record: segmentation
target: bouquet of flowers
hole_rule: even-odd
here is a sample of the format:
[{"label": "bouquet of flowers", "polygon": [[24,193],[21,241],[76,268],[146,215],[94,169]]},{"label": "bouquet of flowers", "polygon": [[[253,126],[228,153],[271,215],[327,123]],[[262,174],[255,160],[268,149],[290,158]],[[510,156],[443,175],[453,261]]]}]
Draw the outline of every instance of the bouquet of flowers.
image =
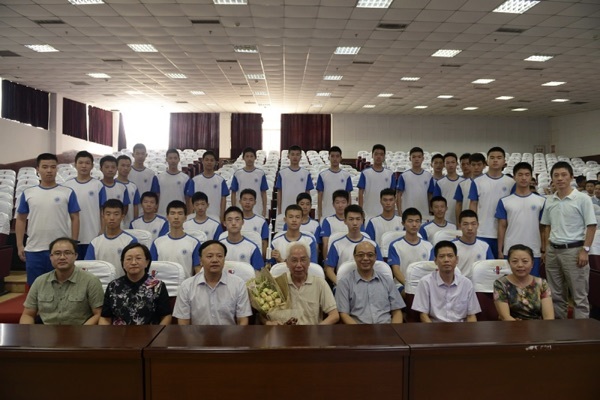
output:
[{"label": "bouquet of flowers", "polygon": [[250,280],[247,284],[251,305],[264,317],[268,320],[283,324],[296,324],[301,312],[290,307],[288,291],[287,286],[278,283],[279,278],[275,279],[266,268],[258,273],[256,277]]}]

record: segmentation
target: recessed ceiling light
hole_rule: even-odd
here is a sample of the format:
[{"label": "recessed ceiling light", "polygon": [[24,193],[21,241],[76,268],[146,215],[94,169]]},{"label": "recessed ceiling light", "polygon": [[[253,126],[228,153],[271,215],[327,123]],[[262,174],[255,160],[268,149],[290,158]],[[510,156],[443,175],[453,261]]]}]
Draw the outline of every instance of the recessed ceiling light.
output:
[{"label": "recessed ceiling light", "polygon": [[510,110],[513,111],[520,112],[524,111],[526,111],[529,109],[525,108],[514,108]]},{"label": "recessed ceiling light", "polygon": [[321,97],[326,97],[331,96],[331,93],[329,92],[318,92],[316,95],[316,96]]},{"label": "recessed ceiling light", "polygon": [[437,97],[437,98],[444,99],[450,99],[454,97],[453,95],[440,95],[438,96]]},{"label": "recessed ceiling light", "polygon": [[337,81],[342,80],[343,76],[341,75],[325,75],[323,78],[323,80]]},{"label": "recessed ceiling light", "polygon": [[111,78],[110,76],[104,73],[88,73],[87,75],[93,78],[102,79],[106,79]]},{"label": "recessed ceiling light", "polygon": [[181,73],[165,73],[165,77],[166,76],[172,79],[187,79],[187,76]]},{"label": "recessed ceiling light", "polygon": [[513,96],[500,96],[495,98],[497,99],[495,100],[510,100],[514,98]]},{"label": "recessed ceiling light", "polygon": [[143,94],[143,92],[135,90],[129,90],[124,92],[127,94],[132,95],[139,95]]},{"label": "recessed ceiling light", "polygon": [[389,8],[389,7],[393,0],[359,0],[356,6],[358,8]]},{"label": "recessed ceiling light", "polygon": [[551,81],[543,84],[540,86],[559,86],[564,84],[567,82],[555,81]]},{"label": "recessed ceiling light", "polygon": [[247,79],[252,80],[263,80],[265,79],[265,75],[263,74],[247,74],[246,77]]},{"label": "recessed ceiling light", "polygon": [[361,47],[337,47],[334,53],[334,54],[339,55],[354,55],[358,53],[360,51]]},{"label": "recessed ceiling light", "polygon": [[105,3],[101,0],[68,0],[69,2],[70,3],[74,5],[92,5],[103,4]]},{"label": "recessed ceiling light", "polygon": [[567,102],[571,101],[568,99],[559,98],[551,100],[553,102],[557,102],[561,103],[563,102]]},{"label": "recessed ceiling light", "polygon": [[470,106],[471,107],[467,107],[463,108],[463,110],[470,111],[476,110],[480,107],[476,107]]},{"label": "recessed ceiling light", "polygon": [[263,91],[258,91],[253,93],[255,94],[253,95],[260,96],[267,96],[268,94],[267,92]]},{"label": "recessed ceiling light", "polygon": [[430,56],[435,57],[441,57],[450,58],[455,56],[461,52],[463,50],[444,49],[440,49]]},{"label": "recessed ceiling light", "polygon": [[525,61],[540,62],[544,62],[554,58],[554,56],[544,55],[532,55],[527,58],[523,60]]},{"label": "recessed ceiling light", "polygon": [[508,0],[502,4],[492,11],[494,12],[501,13],[510,13],[521,14],[525,12],[540,2],[535,0]]},{"label": "recessed ceiling light", "polygon": [[416,109],[425,109],[429,107],[424,105],[423,105],[419,105],[414,107]]},{"label": "recessed ceiling light", "polygon": [[258,53],[258,50],[256,46],[250,45],[237,45],[239,46],[234,46],[234,51],[240,53]]},{"label": "recessed ceiling light", "polygon": [[402,76],[401,81],[416,81],[420,80],[420,77],[410,77],[406,76],[408,77],[403,77]]},{"label": "recessed ceiling light", "polygon": [[51,46],[46,44],[47,45],[26,45],[24,46],[34,51],[42,53],[47,52],[56,52],[60,51]]},{"label": "recessed ceiling light", "polygon": [[485,78],[481,79],[478,79],[474,81],[471,82],[474,84],[488,84],[496,80],[494,79],[490,79]]},{"label": "recessed ceiling light", "polygon": [[205,92],[200,90],[193,90],[189,92],[193,95],[205,95]]},{"label": "recessed ceiling light", "polygon": [[363,108],[375,108],[375,105],[371,104],[366,104],[368,105],[364,105]]},{"label": "recessed ceiling light", "polygon": [[381,93],[377,95],[379,96],[377,97],[388,97],[388,98],[393,96],[393,93]]},{"label": "recessed ceiling light", "polygon": [[216,5],[245,5],[247,4],[247,0],[213,0],[213,3]]},{"label": "recessed ceiling light", "polygon": [[133,51],[138,52],[158,52],[158,51],[153,45],[149,44],[128,44],[128,45]]}]

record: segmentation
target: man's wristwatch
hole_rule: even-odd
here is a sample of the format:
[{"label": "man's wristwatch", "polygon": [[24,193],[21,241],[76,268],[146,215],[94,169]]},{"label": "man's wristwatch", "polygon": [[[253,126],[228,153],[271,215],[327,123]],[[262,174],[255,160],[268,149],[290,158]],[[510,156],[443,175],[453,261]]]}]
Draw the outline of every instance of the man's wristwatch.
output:
[{"label": "man's wristwatch", "polygon": [[588,246],[583,246],[583,250],[588,253],[590,252],[590,247]]}]

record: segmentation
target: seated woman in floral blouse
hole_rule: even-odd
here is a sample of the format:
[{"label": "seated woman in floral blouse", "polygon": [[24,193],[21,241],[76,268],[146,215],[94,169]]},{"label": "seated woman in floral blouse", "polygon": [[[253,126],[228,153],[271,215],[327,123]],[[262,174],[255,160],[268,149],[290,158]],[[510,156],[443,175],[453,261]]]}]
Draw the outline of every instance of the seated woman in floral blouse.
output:
[{"label": "seated woman in floral blouse", "polygon": [[533,265],[533,253],[531,248],[523,245],[513,245],[508,252],[508,260],[512,273],[497,279],[494,283],[494,294],[495,306],[498,312],[500,320],[510,321],[532,319],[554,319],[554,313],[550,290],[546,280],[530,275]]},{"label": "seated woman in floral blouse", "polygon": [[171,312],[167,290],[164,283],[148,275],[152,255],[147,247],[139,243],[132,243],[125,247],[121,254],[121,263],[126,275],[114,280],[108,284],[105,294],[99,325],[137,325],[154,324],[167,325],[171,323]]}]

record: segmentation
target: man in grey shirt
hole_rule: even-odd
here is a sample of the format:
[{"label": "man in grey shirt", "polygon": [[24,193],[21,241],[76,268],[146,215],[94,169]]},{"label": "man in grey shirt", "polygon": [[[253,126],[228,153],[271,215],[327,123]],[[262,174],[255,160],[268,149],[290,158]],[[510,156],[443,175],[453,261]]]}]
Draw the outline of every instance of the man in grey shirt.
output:
[{"label": "man in grey shirt", "polygon": [[374,269],[377,253],[374,245],[369,242],[364,241],[355,246],[353,254],[357,268],[341,278],[338,282],[335,295],[341,320],[346,324],[355,324],[362,323],[366,324],[403,323],[403,317],[401,309],[405,307],[405,304],[396,288],[392,278],[379,272]]}]

